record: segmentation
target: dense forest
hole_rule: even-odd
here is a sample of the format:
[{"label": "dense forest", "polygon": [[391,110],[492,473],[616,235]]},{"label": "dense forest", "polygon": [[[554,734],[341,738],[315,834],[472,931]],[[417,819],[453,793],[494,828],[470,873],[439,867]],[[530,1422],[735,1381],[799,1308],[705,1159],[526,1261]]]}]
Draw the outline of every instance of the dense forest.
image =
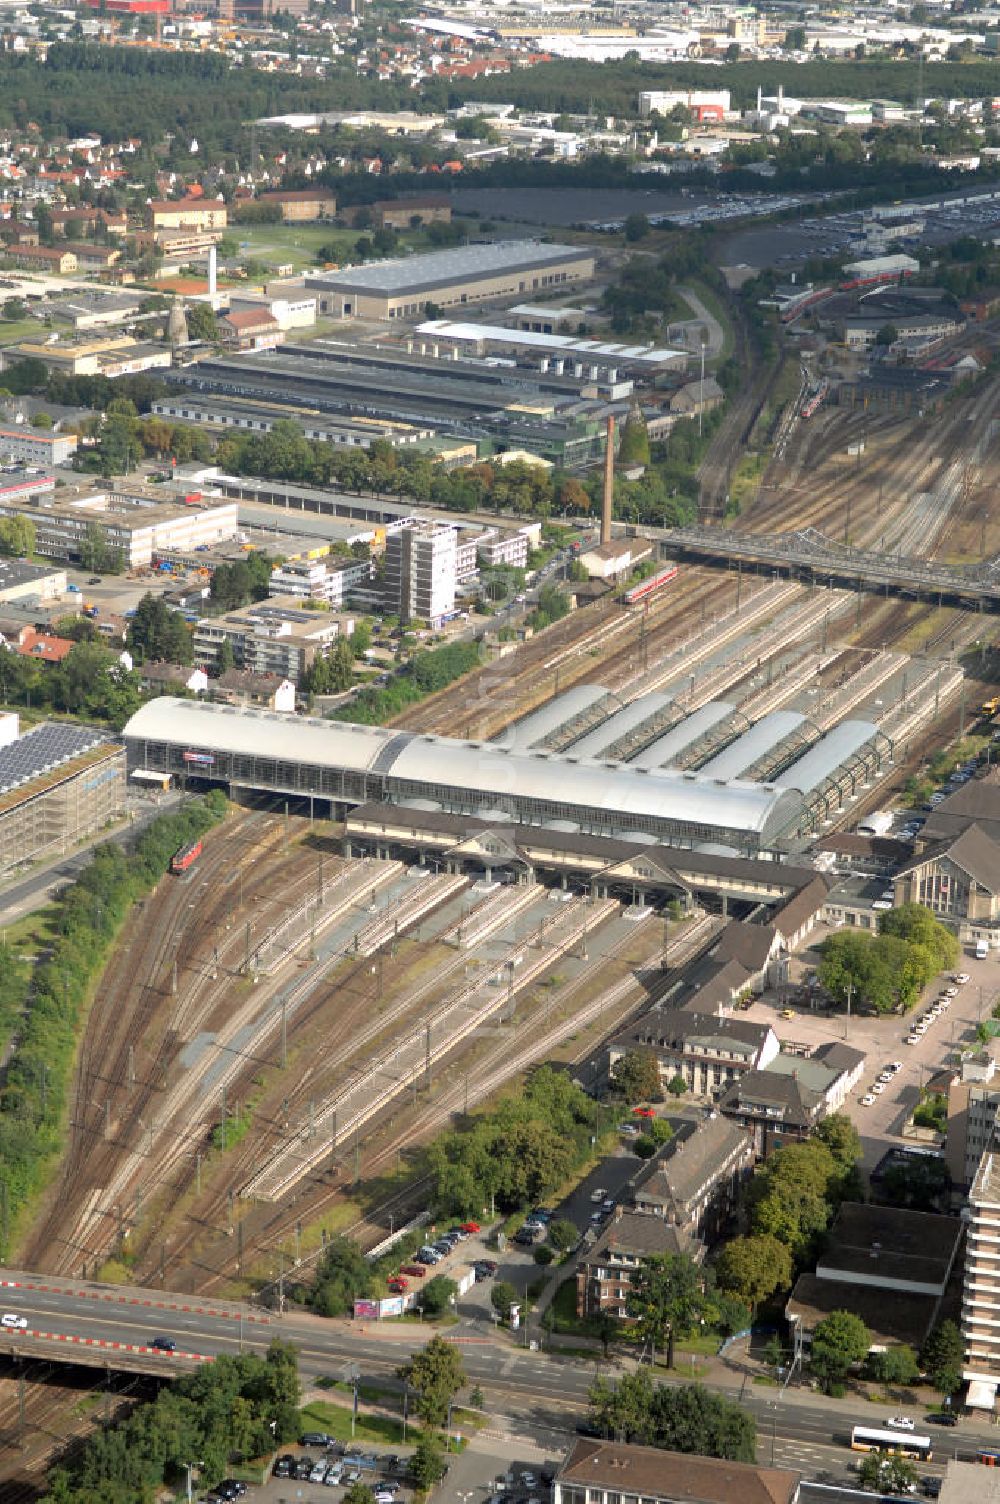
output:
[{"label": "dense forest", "polygon": [[247,121],[266,115],[290,111],[349,109],[377,103],[384,108],[428,109],[407,85],[366,82],[352,69],[325,81],[265,73],[249,68],[233,68],[220,54],[159,53],[138,49],[59,43],[51,46],[46,63],[0,52],[0,126],[24,127],[35,121],[46,137],[97,132],[106,142],[139,135],[147,148],[172,131],[186,145],[195,136],[207,160],[219,151],[245,150]]},{"label": "dense forest", "polygon": [[[181,141],[196,136],[203,149],[236,151],[244,144],[249,119],[288,111],[375,108],[435,112],[468,98],[504,99],[532,109],[634,114],[640,89],[711,86],[731,89],[735,107],[753,104],[758,86],[770,91],[782,84],[790,95],[857,98],[890,97],[912,104],[919,87],[919,65],[911,60],[859,59],[798,64],[779,61],[736,62],[709,68],[700,63],[650,64],[631,59],[598,65],[569,59],[449,87],[445,80],[425,80],[416,92],[404,81],[382,82],[360,76],[354,67],[339,67],[324,80],[266,73],[232,65],[219,54],[165,53],[69,42],[52,44],[46,61],[0,53],[0,127],[37,123],[46,137],[97,132],[107,141],[137,134],[147,148],[172,131]],[[996,92],[996,64],[987,62],[931,63],[924,68],[923,91],[933,97],[986,97]]]},{"label": "dense forest", "polygon": [[[758,87],[772,94],[780,83],[788,96],[855,99],[890,98],[912,106],[921,85],[918,61],[885,59],[819,60],[803,64],[765,59],[710,66],[696,62],[669,64],[642,63],[637,59],[608,63],[590,63],[575,59],[560,60],[507,74],[477,79],[455,90],[462,97],[486,100],[511,100],[524,107],[545,110],[629,114],[634,112],[640,90],[687,88],[730,88],[734,108],[753,106]],[[927,97],[988,97],[996,93],[997,64],[985,61],[970,63],[926,63],[921,87]]]}]

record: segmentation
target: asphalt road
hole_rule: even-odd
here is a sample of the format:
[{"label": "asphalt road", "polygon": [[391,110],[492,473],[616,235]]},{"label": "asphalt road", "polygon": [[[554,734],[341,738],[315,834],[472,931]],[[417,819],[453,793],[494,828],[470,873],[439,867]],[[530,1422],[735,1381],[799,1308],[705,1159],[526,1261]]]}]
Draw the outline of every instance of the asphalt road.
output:
[{"label": "asphalt road", "polygon": [[[360,1366],[363,1375],[386,1377],[428,1338],[421,1325],[375,1327],[327,1320],[297,1313],[281,1316],[223,1302],[194,1306],[186,1298],[140,1290],[120,1291],[98,1285],[44,1280],[49,1289],[23,1287],[33,1277],[6,1271],[6,1287],[0,1293],[0,1309],[27,1317],[30,1330],[148,1345],[156,1335],[170,1336],[182,1350],[207,1355],[264,1350],[275,1336],[296,1344],[305,1383],[322,1376],[340,1377],[348,1361]],[[525,1403],[534,1426],[565,1430],[586,1407],[588,1390],[598,1372],[615,1373],[618,1365],[511,1346],[505,1338],[491,1336],[477,1321],[452,1327],[446,1335],[460,1346],[469,1381],[483,1387],[490,1411]],[[733,1385],[723,1389],[757,1416],[762,1442],[773,1438],[776,1448],[792,1441],[815,1449],[833,1447],[832,1460],[843,1457],[852,1423],[872,1423],[872,1415],[857,1415],[857,1402],[831,1402],[808,1389],[758,1390],[733,1373]],[[990,1429],[965,1420],[958,1430],[935,1434],[940,1458],[952,1455],[956,1444],[961,1452],[992,1436]],[[17,1351],[30,1350],[30,1336],[11,1333]],[[164,1355],[163,1371],[170,1372],[171,1359]]]}]

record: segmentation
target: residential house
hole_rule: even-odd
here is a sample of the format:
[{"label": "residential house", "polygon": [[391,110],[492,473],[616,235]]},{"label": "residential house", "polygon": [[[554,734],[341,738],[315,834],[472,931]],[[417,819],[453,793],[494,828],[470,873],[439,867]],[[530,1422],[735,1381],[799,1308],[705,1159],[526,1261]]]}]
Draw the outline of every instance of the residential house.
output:
[{"label": "residential house", "polygon": [[77,269],[84,271],[106,271],[113,267],[121,258],[121,251],[117,247],[97,242],[75,242],[66,245],[65,250],[76,258]]},{"label": "residential house", "polygon": [[[726,1088],[719,1099],[719,1111],[751,1134],[757,1156],[764,1159],[773,1148],[788,1142],[806,1138],[825,1114],[823,1093],[811,1083],[814,1073],[802,1069],[810,1063],[799,1058],[778,1056],[767,1070],[748,1071]],[[794,1060],[793,1069],[774,1069],[779,1060]],[[819,1073],[824,1083],[828,1078],[829,1072],[823,1071]]]},{"label": "residential house", "polygon": [[73,640],[62,638],[54,634],[39,632],[34,626],[22,628],[18,636],[18,641],[6,644],[21,656],[39,660],[51,664],[61,663],[69,654],[75,645]]},{"label": "residential house", "polygon": [[218,321],[222,342],[228,348],[244,351],[276,348],[283,341],[283,332],[278,322],[265,308],[237,310],[223,315]]},{"label": "residential house", "polygon": [[354,625],[353,618],[305,609],[299,599],[276,597],[218,616],[201,618],[195,626],[194,649],[196,662],[208,670],[216,665],[220,646],[225,639],[231,643],[236,667],[248,669],[257,674],[275,674],[298,685],[303,675],[319,657],[327,656],[339,634],[351,635]]},{"label": "residential house", "polygon": [[279,207],[283,223],[304,223],[333,218],[336,212],[336,197],[330,190],[318,187],[304,190],[276,190],[264,192],[259,195],[259,202]]},{"label": "residential house", "polygon": [[213,697],[226,703],[241,706],[252,706],[275,711],[294,712],[296,701],[295,685],[291,681],[276,674],[260,673],[234,668],[226,671],[213,682]]},{"label": "residential house", "polygon": [[718,1460],[694,1454],[673,1453],[654,1447],[578,1437],[559,1470],[552,1486],[552,1504],[622,1504],[622,1500],[654,1504],[797,1504],[800,1491],[799,1475],[791,1470]]},{"label": "residential house", "polygon": [[618,1208],[611,1223],[607,1226],[590,1248],[584,1250],[578,1259],[576,1273],[578,1317],[593,1317],[606,1312],[618,1319],[625,1319],[634,1274],[648,1258],[682,1253],[696,1256],[704,1251],[688,1231],[661,1218]]},{"label": "residential house", "polygon": [[149,222],[152,229],[225,229],[227,225],[227,208],[223,200],[204,198],[184,198],[176,200],[150,201],[148,205]]},{"label": "residential house", "polygon": [[677,389],[670,398],[670,411],[677,416],[695,416],[709,412],[720,406],[724,400],[724,393],[714,377],[706,377],[704,381],[692,381]]},{"label": "residential house", "polygon": [[668,1143],[634,1174],[624,1197],[635,1211],[655,1216],[708,1245],[717,1238],[736,1201],[740,1186],[754,1165],[754,1150],[750,1135],[726,1118],[714,1113],[696,1124],[683,1124]]},{"label": "residential house", "polygon": [[77,257],[73,252],[67,249],[37,245],[12,247],[9,252],[16,265],[23,268],[43,271],[52,274],[68,275],[78,269]]},{"label": "residential house", "polygon": [[629,1051],[649,1049],[656,1057],[664,1086],[677,1075],[684,1080],[687,1090],[699,1097],[711,1098],[724,1090],[748,1071],[762,1069],[779,1054],[779,1042],[769,1023],[671,1008],[653,1007],[608,1046],[609,1067]]},{"label": "residential house", "polygon": [[404,230],[416,224],[423,226],[432,223],[450,223],[452,215],[451,199],[446,195],[429,194],[406,196],[394,200],[377,201],[370,206],[377,227]]},{"label": "residential house", "polygon": [[185,690],[194,694],[204,694],[208,687],[208,677],[203,669],[158,660],[142,664],[139,669],[140,687],[146,693],[168,694],[174,691]]}]

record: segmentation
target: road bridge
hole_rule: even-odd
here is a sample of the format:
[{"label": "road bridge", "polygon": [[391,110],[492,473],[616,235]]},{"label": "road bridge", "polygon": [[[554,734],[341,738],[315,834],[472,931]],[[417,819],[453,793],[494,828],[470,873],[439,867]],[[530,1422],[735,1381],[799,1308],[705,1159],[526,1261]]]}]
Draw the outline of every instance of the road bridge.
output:
[{"label": "road bridge", "polygon": [[813,583],[851,587],[875,593],[932,601],[939,605],[950,605],[992,612],[1000,612],[1000,557],[969,566],[953,566],[900,554],[876,553],[831,541],[815,528],[777,534],[746,534],[719,527],[695,526],[655,531],[665,554],[691,558],[711,564],[745,566],[757,572],[770,572]]}]

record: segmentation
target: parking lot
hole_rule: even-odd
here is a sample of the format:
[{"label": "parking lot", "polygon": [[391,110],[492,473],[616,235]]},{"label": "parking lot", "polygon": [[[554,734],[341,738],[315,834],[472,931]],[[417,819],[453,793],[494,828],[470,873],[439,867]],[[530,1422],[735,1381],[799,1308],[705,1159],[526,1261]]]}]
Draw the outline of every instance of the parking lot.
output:
[{"label": "parking lot", "polygon": [[[842,1108],[851,1118],[862,1137],[864,1168],[873,1169],[892,1142],[902,1142],[902,1128],[933,1074],[953,1061],[958,1050],[974,1044],[977,1023],[988,1016],[1000,993],[1000,969],[995,958],[978,959],[967,948],[956,964],[955,971],[969,976],[945,1010],[932,1020],[914,1044],[908,1044],[914,1022],[926,1016],[941,992],[951,985],[950,974],[935,979],[904,1019],[897,1015],[870,1017],[855,1012],[848,1021],[845,1010],[812,1012],[796,1003],[786,1008],[786,998],[773,991],[756,1000],[742,1017],[770,1021],[783,1045],[808,1050],[837,1037],[867,1054],[867,1065],[861,1081]],[[812,969],[819,961],[818,946],[830,931],[823,926],[815,932],[810,949],[796,957],[793,976]],[[903,1064],[878,1094],[871,1092],[881,1073],[897,1061]]]}]

